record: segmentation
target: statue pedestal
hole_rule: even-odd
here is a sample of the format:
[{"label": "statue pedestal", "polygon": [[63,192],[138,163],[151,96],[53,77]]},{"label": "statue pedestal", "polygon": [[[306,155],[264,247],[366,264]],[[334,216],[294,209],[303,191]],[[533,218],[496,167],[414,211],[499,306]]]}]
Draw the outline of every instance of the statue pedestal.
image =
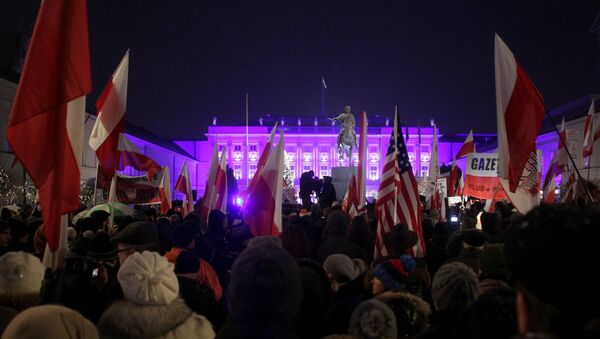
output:
[{"label": "statue pedestal", "polygon": [[357,175],[357,167],[351,166],[353,167],[332,167],[332,171],[331,174],[332,178],[332,182],[335,188],[336,192],[336,198],[338,201],[342,201],[348,189],[349,184],[352,177],[352,175]]}]

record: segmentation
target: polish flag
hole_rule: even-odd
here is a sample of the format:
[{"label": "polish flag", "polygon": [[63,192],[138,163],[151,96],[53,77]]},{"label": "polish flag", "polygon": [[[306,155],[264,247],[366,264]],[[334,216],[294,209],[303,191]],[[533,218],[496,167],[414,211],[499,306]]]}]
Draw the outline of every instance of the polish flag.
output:
[{"label": "polish flag", "polygon": [[187,166],[187,162],[184,162],[181,172],[176,184],[176,189],[185,195],[183,203],[183,209],[182,214],[184,218],[193,211],[193,200],[190,179],[189,172]]},{"label": "polish flag", "polygon": [[434,129],[433,141],[431,151],[431,155],[429,167],[429,171],[427,193],[427,206],[430,210],[434,208],[439,210],[441,216],[441,201],[440,194],[438,186],[437,181],[440,176],[439,170],[438,155],[437,127],[434,125],[433,129]]},{"label": "polish flag", "polygon": [[271,132],[267,142],[262,152],[257,164],[257,168],[246,190],[246,195],[249,195],[252,189],[256,183],[259,177],[260,172],[265,165],[269,156],[270,150],[272,146],[274,136],[278,123],[276,122]]},{"label": "polish flag", "polygon": [[155,175],[163,169],[159,164],[149,157],[141,153],[139,149],[128,139],[123,132],[119,136],[118,153],[117,151],[118,161],[117,170],[123,171],[128,166],[132,167],[139,171],[146,172],[149,180],[152,181]]},{"label": "polish flag", "polygon": [[473,131],[472,129],[461,147],[455,157],[455,159],[458,159],[466,156],[470,153],[472,153],[476,152],[475,150],[475,146],[473,136]]},{"label": "polish flag", "polygon": [[498,138],[498,174],[500,178],[507,180],[510,192],[516,191],[531,153],[536,153],[536,138],[539,132],[545,111],[543,99],[533,83],[529,78],[510,50],[498,35],[495,35],[495,68]]},{"label": "polish flag", "polygon": [[342,210],[348,213],[351,221],[358,213],[357,204],[358,206],[359,197],[357,194],[357,189],[356,176],[352,174],[352,177],[349,183],[348,189],[344,197],[342,204]]},{"label": "polish flag", "polygon": [[558,152],[555,152],[549,165],[543,184],[543,201],[548,204],[555,204],[555,195],[556,183],[555,178],[562,173],[562,172],[558,165]]},{"label": "polish flag", "polygon": [[212,187],[210,200],[209,211],[214,209],[219,210],[225,214],[227,213],[227,168],[226,170],[227,162],[227,153],[224,147],[223,149],[220,161],[216,171],[214,187]]},{"label": "polish flag", "polygon": [[271,153],[265,165],[260,173],[256,183],[249,196],[243,212],[243,218],[249,226],[251,231],[254,236],[269,235],[274,236],[278,236],[282,229],[282,181],[284,156],[283,149],[284,144],[283,131],[281,131],[279,139],[275,149]]},{"label": "polish flag", "polygon": [[558,146],[557,165],[562,171],[567,171],[570,167],[569,157],[567,153],[567,149],[565,146],[567,142],[567,138],[564,117],[563,117],[560,131],[559,136]]},{"label": "polish flag", "polygon": [[596,139],[594,133],[594,122],[595,106],[593,98],[588,112],[588,114],[585,123],[584,131],[583,148],[583,157],[590,157],[593,153],[593,146]]},{"label": "polish flag", "polygon": [[80,169],[83,141],[85,105],[85,96],[91,92],[91,74],[88,39],[88,28],[86,2],[82,0],[47,0],[42,2],[26,57],[24,66],[8,123],[7,138],[16,157],[23,166],[33,181],[38,192],[40,204],[43,210],[44,228],[47,239],[47,246],[43,261],[46,266],[55,269],[61,266],[67,251],[67,242],[66,231],[68,222],[66,213],[79,209]]},{"label": "polish flag", "polygon": [[361,209],[365,206],[366,200],[366,186],[367,160],[367,148],[368,122],[366,112],[362,110],[360,118],[360,125],[358,155],[359,159],[358,164],[358,179],[356,189],[356,195],[358,204],[355,206],[359,209]]},{"label": "polish flag", "polygon": [[169,169],[166,165],[163,169],[163,173],[159,187],[160,203],[161,204],[160,211],[160,215],[166,215],[168,211],[172,208],[170,174]]},{"label": "polish flag", "polygon": [[471,130],[469,134],[453,160],[451,171],[450,182],[448,189],[448,195],[451,196],[463,194],[462,193],[462,185],[460,190],[460,194],[458,192],[457,186],[462,182],[463,187],[464,183],[460,169],[456,165],[456,159],[466,156],[471,153],[476,153],[475,146],[473,136],[473,130]]},{"label": "polish flag", "polygon": [[100,95],[96,103],[98,115],[90,136],[89,145],[96,153],[103,176],[108,179],[112,178],[119,165],[118,149],[120,145],[120,136],[124,129],[127,96],[128,82],[129,51],[127,51],[119,64],[112,77]]},{"label": "polish flag", "polygon": [[215,142],[209,169],[209,171],[203,198],[201,210],[201,216],[202,220],[207,221],[209,216],[210,208],[210,198],[212,194],[212,190],[214,186],[217,169],[218,163],[218,144]]}]

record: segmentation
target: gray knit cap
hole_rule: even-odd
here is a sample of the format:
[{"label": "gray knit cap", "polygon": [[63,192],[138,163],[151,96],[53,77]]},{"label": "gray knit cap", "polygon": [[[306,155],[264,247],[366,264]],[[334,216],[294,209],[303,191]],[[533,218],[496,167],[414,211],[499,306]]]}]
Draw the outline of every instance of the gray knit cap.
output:
[{"label": "gray knit cap", "polygon": [[324,270],[328,273],[332,275],[335,281],[339,283],[344,283],[352,281],[357,278],[360,273],[359,269],[351,258],[345,255],[341,254],[333,254],[328,256],[323,265]]},{"label": "gray knit cap", "polygon": [[479,283],[478,278],[473,269],[460,262],[454,262],[442,265],[435,275],[433,279],[431,291],[434,306],[437,311],[452,311],[457,313],[461,313],[475,301],[479,294]]},{"label": "gray knit cap", "polygon": [[393,339],[397,339],[397,326],[395,316],[392,310],[384,303],[376,299],[371,299],[360,303],[353,312],[349,323],[348,333],[356,337],[369,339],[374,338]]}]

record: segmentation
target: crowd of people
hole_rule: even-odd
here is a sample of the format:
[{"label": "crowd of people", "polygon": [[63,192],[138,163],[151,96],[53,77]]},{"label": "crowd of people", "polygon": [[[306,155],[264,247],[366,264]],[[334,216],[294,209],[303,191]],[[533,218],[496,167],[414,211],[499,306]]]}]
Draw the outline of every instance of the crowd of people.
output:
[{"label": "crowd of people", "polygon": [[377,221],[373,203],[351,220],[336,201],[329,205],[311,204],[307,213],[292,212],[284,216],[281,237],[253,236],[240,217],[213,210],[205,221],[195,212],[183,218],[174,210],[159,216],[154,209],[137,209],[133,215],[121,217],[111,223],[107,212],[97,211],[69,226],[69,250],[63,269],[46,270],[41,263],[46,243],[40,212],[24,206],[21,210],[3,208],[0,220],[0,332],[3,338],[407,338],[600,338],[600,271],[596,266],[600,256],[595,244],[600,238],[600,213],[594,206],[542,205],[522,216],[509,204],[497,202],[494,213],[483,212],[483,204],[475,203],[465,210],[459,226],[441,220],[437,210],[422,211],[422,229],[426,247],[426,257],[416,258],[411,248],[419,241],[417,234],[400,223],[382,237],[389,255],[374,258]]}]

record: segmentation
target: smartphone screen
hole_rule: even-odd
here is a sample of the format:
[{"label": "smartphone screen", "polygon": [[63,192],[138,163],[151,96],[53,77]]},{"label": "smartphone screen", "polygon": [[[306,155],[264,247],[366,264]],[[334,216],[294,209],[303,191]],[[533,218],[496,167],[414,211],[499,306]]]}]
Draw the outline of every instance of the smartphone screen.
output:
[{"label": "smartphone screen", "polygon": [[97,268],[93,270],[92,273],[92,277],[94,278],[98,276],[98,268]]}]

